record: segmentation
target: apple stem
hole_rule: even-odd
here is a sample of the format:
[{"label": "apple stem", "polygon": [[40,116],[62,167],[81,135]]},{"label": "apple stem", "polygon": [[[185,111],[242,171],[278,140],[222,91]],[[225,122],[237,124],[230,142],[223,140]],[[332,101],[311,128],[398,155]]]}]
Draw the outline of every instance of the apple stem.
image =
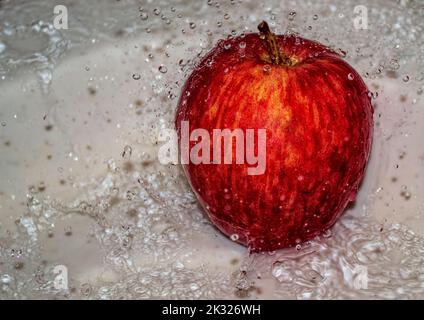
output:
[{"label": "apple stem", "polygon": [[271,60],[273,64],[290,66],[292,63],[291,59],[282,52],[280,50],[277,42],[277,38],[275,34],[270,30],[269,26],[266,21],[262,21],[258,26],[258,30],[260,31],[261,35],[261,39],[267,40],[266,41]]}]

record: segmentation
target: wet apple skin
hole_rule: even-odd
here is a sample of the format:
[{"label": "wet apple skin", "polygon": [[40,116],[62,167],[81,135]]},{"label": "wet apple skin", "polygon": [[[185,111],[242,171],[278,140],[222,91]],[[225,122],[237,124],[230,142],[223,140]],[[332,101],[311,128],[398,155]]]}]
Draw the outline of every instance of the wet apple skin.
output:
[{"label": "wet apple skin", "polygon": [[[295,36],[277,36],[279,49],[295,62],[292,66],[276,65],[269,62],[269,52],[261,36],[253,33],[231,39],[220,41],[196,66],[183,87],[177,109],[175,123],[178,135],[181,140],[181,121],[189,121],[190,132],[197,128],[204,128],[212,135],[212,129],[266,129],[266,169],[263,175],[247,175],[247,169],[252,165],[244,164],[185,164],[183,168],[193,190],[206,213],[215,226],[227,236],[237,235],[237,241],[253,251],[271,251],[295,245],[315,237],[331,227],[356,195],[370,154],[373,130],[373,109],[366,85],[358,73],[335,52],[318,43]],[[213,144],[211,142],[211,160]]]}]

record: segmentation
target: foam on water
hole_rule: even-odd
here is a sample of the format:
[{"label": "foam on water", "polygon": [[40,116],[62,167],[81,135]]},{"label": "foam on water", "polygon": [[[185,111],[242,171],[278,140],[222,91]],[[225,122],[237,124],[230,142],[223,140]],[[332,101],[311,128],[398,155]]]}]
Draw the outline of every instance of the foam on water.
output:
[{"label": "foam on water", "polygon": [[[106,299],[129,298],[248,298],[263,297],[308,299],[321,298],[424,298],[424,239],[403,224],[383,223],[376,218],[381,210],[392,211],[390,205],[382,208],[375,204],[379,200],[389,203],[395,198],[373,183],[340,220],[331,231],[319,238],[294,248],[268,253],[250,255],[231,241],[222,240],[223,254],[241,253],[241,262],[236,259],[224,268],[213,266],[212,261],[221,257],[218,250],[212,251],[215,256],[200,262],[216,239],[223,238],[203,215],[178,166],[163,166],[156,159],[158,145],[157,134],[162,127],[172,127],[175,105],[182,84],[194,65],[219,39],[247,32],[256,32],[256,25],[265,18],[277,33],[295,32],[338,49],[370,85],[389,79],[399,86],[408,84],[408,98],[417,109],[386,115],[380,108],[385,102],[378,99],[378,84],[369,88],[376,103],[376,138],[373,156],[377,166],[367,172],[368,180],[377,180],[381,169],[392,165],[385,142],[405,134],[414,122],[414,115],[422,115],[422,94],[424,71],[423,5],[415,1],[374,1],[368,5],[369,28],[366,32],[355,30],[353,24],[355,1],[271,1],[261,4],[257,1],[175,1],[171,6],[165,1],[60,1],[70,10],[70,30],[55,30],[51,22],[52,14],[46,11],[47,0],[0,2],[0,80],[13,80],[16,74],[31,72],[39,73],[41,86],[47,97],[56,66],[75,49],[87,50],[99,43],[112,45],[117,38],[137,39],[139,48],[145,46],[145,70],[134,70],[131,81],[137,81],[146,95],[141,121],[124,120],[120,125],[139,137],[146,146],[142,159],[136,158],[135,148],[130,144],[123,145],[123,151],[107,162],[107,169],[98,176],[70,180],[71,187],[79,191],[75,199],[68,201],[46,195],[42,186],[28,188],[27,209],[16,222],[16,231],[0,227],[0,298],[95,298]],[[81,219],[89,228],[81,234],[88,239],[76,251],[100,252],[102,265],[87,280],[70,275],[67,290],[58,289],[54,268],[72,259],[57,255],[55,259],[47,259],[51,245],[63,224],[65,238],[74,243],[79,231],[70,226],[75,219]],[[410,189],[420,195],[419,182],[414,182],[402,189],[402,201],[416,201],[422,222],[424,209],[422,199],[411,196]],[[56,109],[54,113],[55,124],[65,130],[74,125]],[[80,151],[86,143],[82,141],[72,148]],[[69,156],[79,162],[78,155],[73,151]],[[93,79],[89,88],[99,80]]]}]

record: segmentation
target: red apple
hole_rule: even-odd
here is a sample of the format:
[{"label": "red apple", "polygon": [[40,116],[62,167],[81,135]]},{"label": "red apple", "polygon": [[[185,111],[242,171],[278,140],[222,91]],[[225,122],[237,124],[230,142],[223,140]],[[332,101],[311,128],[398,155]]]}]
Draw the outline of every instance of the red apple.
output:
[{"label": "red apple", "polygon": [[[358,73],[334,51],[323,45],[294,35],[274,35],[263,21],[258,27],[260,32],[220,41],[197,65],[183,87],[176,114],[176,127],[182,151],[182,122],[188,121],[189,133],[198,128],[204,128],[212,138],[214,129],[266,130],[266,170],[261,174],[248,174],[249,163],[236,163],[234,145],[224,150],[224,143],[220,148],[222,152],[230,152],[231,163],[218,163],[213,157],[214,140],[210,144],[210,150],[196,151],[209,157],[216,163],[187,163],[182,166],[194,192],[211,220],[223,233],[254,251],[270,251],[294,245],[313,238],[332,226],[350,202],[354,200],[364,173],[371,146],[373,127],[373,110],[366,86]],[[196,142],[191,141],[189,145],[190,150],[205,137]],[[259,150],[258,143],[252,147],[257,154]]]}]

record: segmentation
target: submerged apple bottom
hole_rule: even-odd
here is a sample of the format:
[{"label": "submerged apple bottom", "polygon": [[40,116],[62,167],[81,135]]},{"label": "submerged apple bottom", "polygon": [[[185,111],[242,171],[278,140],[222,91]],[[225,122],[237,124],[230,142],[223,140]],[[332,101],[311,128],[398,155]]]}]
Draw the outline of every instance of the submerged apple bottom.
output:
[{"label": "submerged apple bottom", "polygon": [[[330,164],[311,159],[302,161],[303,165],[299,163],[296,168],[282,167],[281,162],[286,163],[279,156],[282,147],[274,149],[276,141],[272,137],[264,142],[268,145],[265,157],[266,167],[257,174],[248,174],[254,163],[238,163],[236,156],[240,140],[235,136],[223,136],[220,144],[214,139],[209,143],[210,147],[208,158],[211,162],[194,164],[190,162],[182,166],[199,201],[213,223],[232,240],[249,247],[250,251],[272,251],[284,247],[297,245],[318,235],[333,225],[350,201],[354,201],[364,171],[367,154],[364,149],[362,161],[350,164],[341,162],[334,153]],[[250,145],[255,150],[250,150],[247,142],[240,144],[245,146],[244,152],[256,154],[258,160],[263,149],[259,148],[259,137],[257,136]],[[200,145],[203,141],[191,142],[190,155],[195,154],[195,147]],[[222,159],[214,158],[217,143],[221,149]],[[197,149],[200,159],[205,159],[204,149]],[[231,153],[231,163],[225,163],[225,154]],[[338,178],[350,172],[349,178],[340,179]],[[338,172],[330,172],[329,167],[336,168]],[[230,145],[230,152],[223,147]]]},{"label": "submerged apple bottom", "polygon": [[[233,241],[237,242],[249,248],[249,252],[271,251],[300,244],[321,234],[332,226],[348,205],[356,196],[360,177],[356,186],[349,191],[342,191],[345,195],[336,194],[332,197],[339,199],[331,210],[329,203],[322,203],[322,209],[318,210],[326,218],[319,219],[319,214],[314,213],[310,215],[302,208],[295,209],[297,205],[293,205],[293,211],[282,213],[282,205],[270,208],[256,197],[248,196],[259,192],[254,189],[244,197],[240,197],[240,192],[226,189],[222,190],[225,200],[213,208],[210,204],[218,202],[203,200],[208,197],[203,195],[202,188],[197,188],[191,183],[192,188],[205,212],[216,227]],[[316,197],[308,196],[299,201],[299,196],[293,192],[282,195],[279,199],[296,198],[293,202],[303,203],[308,202],[313,203],[319,201],[320,195]],[[240,204],[233,205],[232,198],[236,198]],[[244,204],[245,211],[239,207]],[[190,177],[186,168],[186,176]],[[275,193],[274,189],[269,193]],[[231,209],[236,206],[236,210]]]},{"label": "submerged apple bottom", "polygon": [[[289,246],[293,246],[314,237],[332,226],[350,202],[354,200],[369,156],[372,136],[372,108],[366,86],[354,69],[334,54],[325,54],[307,63],[302,63],[290,68],[270,65],[258,59],[246,59],[235,63],[227,53],[219,52],[211,54],[215,61],[224,61],[213,68],[208,67],[209,55],[194,71],[188,80],[182,94],[177,112],[176,127],[181,141],[181,122],[189,121],[190,133],[197,128],[203,128],[210,133],[215,129],[229,130],[266,129],[266,171],[261,175],[247,175],[250,164],[237,162],[235,145],[225,151],[222,145],[222,153],[232,151],[232,163],[207,164],[190,162],[182,166],[197,197],[213,223],[231,239],[249,247],[251,251],[270,251]],[[209,152],[213,155],[214,146],[212,142]],[[258,152],[257,145],[253,145],[254,151]],[[226,61],[231,61],[233,65],[226,65]]]}]

